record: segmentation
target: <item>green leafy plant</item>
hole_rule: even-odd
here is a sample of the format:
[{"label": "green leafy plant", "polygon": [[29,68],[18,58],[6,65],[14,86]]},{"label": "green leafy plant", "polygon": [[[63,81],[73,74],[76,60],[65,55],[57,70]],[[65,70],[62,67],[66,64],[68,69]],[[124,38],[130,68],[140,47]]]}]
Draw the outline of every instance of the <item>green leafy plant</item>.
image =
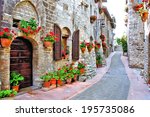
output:
[{"label": "green leafy plant", "polygon": [[57,72],[58,75],[60,80],[64,81],[66,77],[66,74],[65,69],[59,69]]},{"label": "green leafy plant", "polygon": [[98,64],[102,65],[102,59],[103,61],[101,54],[99,53],[97,53],[96,58],[96,64]]},{"label": "green leafy plant", "polygon": [[80,69],[85,68],[86,64],[82,62],[78,62],[78,64],[77,68]]},{"label": "green leafy plant", "polygon": [[86,48],[86,44],[85,39],[84,41],[80,43],[80,48]]},{"label": "green leafy plant", "polygon": [[47,82],[52,78],[52,74],[50,73],[48,74],[46,74],[40,77],[44,82]]},{"label": "green leafy plant", "polygon": [[38,25],[35,19],[33,18],[32,18],[28,21],[22,20],[19,22],[19,26],[18,26],[20,30],[20,31],[27,35],[30,34],[34,34],[38,33],[41,29],[41,27],[38,27]]},{"label": "green leafy plant", "polygon": [[0,98],[9,97],[12,95],[13,95],[13,96],[17,94],[17,92],[13,90],[1,90],[0,93]]},{"label": "green leafy plant", "polygon": [[57,36],[53,33],[55,32],[49,32],[46,36],[45,38],[44,36],[44,41],[48,41],[52,43],[53,43],[58,40]]},{"label": "green leafy plant", "polygon": [[119,45],[122,45],[123,52],[127,52],[128,51],[127,48],[127,36],[123,35],[120,39],[118,37],[117,42]]},{"label": "green leafy plant", "polygon": [[3,28],[1,32],[0,30],[0,38],[6,38],[12,40],[15,34],[16,36],[16,33],[15,32],[10,30],[7,28]]},{"label": "green leafy plant", "polygon": [[10,83],[14,86],[20,85],[19,84],[19,82],[24,80],[24,77],[20,74],[14,71],[12,73],[11,71],[10,78]]}]

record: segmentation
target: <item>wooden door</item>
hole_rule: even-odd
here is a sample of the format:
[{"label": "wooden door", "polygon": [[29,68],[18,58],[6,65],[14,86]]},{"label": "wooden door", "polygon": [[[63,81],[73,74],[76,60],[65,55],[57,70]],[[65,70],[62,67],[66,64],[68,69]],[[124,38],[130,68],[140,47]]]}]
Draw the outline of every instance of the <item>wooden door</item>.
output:
[{"label": "wooden door", "polygon": [[22,38],[17,38],[12,42],[11,46],[10,57],[10,71],[15,71],[19,73],[24,76],[25,80],[21,82],[20,87],[20,88],[24,88],[27,87],[32,86],[32,46],[30,42],[26,39]]},{"label": "wooden door", "polygon": [[76,61],[79,60],[79,30],[78,30],[73,33],[72,42],[72,60]]}]

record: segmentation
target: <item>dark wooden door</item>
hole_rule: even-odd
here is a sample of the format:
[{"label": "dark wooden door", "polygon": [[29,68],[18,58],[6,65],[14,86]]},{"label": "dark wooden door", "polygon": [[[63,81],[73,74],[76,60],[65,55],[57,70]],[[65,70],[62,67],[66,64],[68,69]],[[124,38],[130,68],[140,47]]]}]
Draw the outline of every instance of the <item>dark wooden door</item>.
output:
[{"label": "dark wooden door", "polygon": [[72,60],[76,61],[79,60],[79,30],[78,30],[73,33],[72,42]]},{"label": "dark wooden door", "polygon": [[24,76],[25,80],[21,82],[20,87],[20,88],[24,88],[27,87],[32,86],[32,46],[30,42],[26,39],[22,38],[16,38],[12,43],[11,47],[10,56],[10,71],[15,71],[19,73]]}]

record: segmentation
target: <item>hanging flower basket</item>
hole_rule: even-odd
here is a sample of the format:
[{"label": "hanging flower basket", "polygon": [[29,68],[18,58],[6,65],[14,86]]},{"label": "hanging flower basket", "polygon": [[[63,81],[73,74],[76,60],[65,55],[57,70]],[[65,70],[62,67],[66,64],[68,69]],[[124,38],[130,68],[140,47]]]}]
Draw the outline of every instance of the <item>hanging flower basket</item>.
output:
[{"label": "hanging flower basket", "polygon": [[142,14],[141,19],[144,23],[148,18],[148,11],[146,11]]},{"label": "hanging flower basket", "polygon": [[81,48],[81,52],[84,53],[85,53],[86,48]]},{"label": "hanging flower basket", "polygon": [[96,4],[97,2],[98,4],[99,0],[93,0],[95,1]]},{"label": "hanging flower basket", "polygon": [[48,41],[44,41],[43,43],[45,48],[52,47],[53,44],[52,43]]},{"label": "hanging flower basket", "polygon": [[80,48],[82,53],[84,53],[86,49],[86,44],[85,39],[84,41],[80,43]]},{"label": "hanging flower basket", "polygon": [[58,39],[56,35],[55,36],[54,32],[49,32],[48,35],[47,33],[45,37],[42,37],[43,43],[43,44],[45,48],[52,47],[52,46],[54,42],[58,41]]},{"label": "hanging flower basket", "polygon": [[102,34],[101,33],[100,38],[103,42],[104,41],[106,40],[105,36],[106,35]]},{"label": "hanging flower basket", "polygon": [[144,8],[143,4],[135,4],[137,5],[133,6],[133,10],[137,12],[138,10],[139,12],[139,10]]},{"label": "hanging flower basket", "polygon": [[89,52],[91,52],[94,46],[95,45],[91,42],[87,43],[86,44],[88,51]]},{"label": "hanging flower basket", "polygon": [[97,20],[97,16],[94,15],[90,17],[90,22],[93,23]]},{"label": "hanging flower basket", "polygon": [[13,33],[15,32],[10,30],[7,28],[3,28],[3,29],[0,33],[0,40],[2,47],[10,47],[11,44],[15,35],[17,34]]}]

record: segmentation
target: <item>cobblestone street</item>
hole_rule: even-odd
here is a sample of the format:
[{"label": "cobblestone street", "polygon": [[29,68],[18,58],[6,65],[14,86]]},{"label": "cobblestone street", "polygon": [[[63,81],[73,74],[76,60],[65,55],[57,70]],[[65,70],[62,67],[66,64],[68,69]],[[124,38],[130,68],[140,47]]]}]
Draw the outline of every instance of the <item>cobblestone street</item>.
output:
[{"label": "cobblestone street", "polygon": [[89,88],[85,91],[78,95],[71,99],[80,100],[122,100],[127,99],[130,85],[130,83],[127,75],[123,64],[120,58],[121,56],[121,54],[120,53],[116,53],[112,58],[111,64],[109,69],[107,73],[105,74],[101,80],[91,87]]}]

